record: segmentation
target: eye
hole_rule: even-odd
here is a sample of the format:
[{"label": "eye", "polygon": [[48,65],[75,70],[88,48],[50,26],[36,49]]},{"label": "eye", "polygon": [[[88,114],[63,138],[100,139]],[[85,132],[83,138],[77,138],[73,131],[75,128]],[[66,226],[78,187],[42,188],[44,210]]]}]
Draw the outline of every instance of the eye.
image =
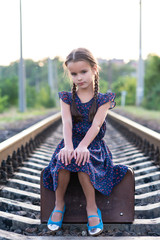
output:
[{"label": "eye", "polygon": [[76,73],[72,72],[71,74],[72,76],[76,76]]},{"label": "eye", "polygon": [[86,70],[83,70],[81,71],[83,75],[84,74],[88,71]]}]

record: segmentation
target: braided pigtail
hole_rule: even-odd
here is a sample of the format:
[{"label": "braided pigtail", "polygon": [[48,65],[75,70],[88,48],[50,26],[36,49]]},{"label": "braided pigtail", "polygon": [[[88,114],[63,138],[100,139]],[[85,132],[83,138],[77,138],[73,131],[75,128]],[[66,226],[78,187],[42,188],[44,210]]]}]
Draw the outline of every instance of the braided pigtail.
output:
[{"label": "braided pigtail", "polygon": [[71,113],[75,122],[82,121],[82,116],[80,112],[78,110],[75,102],[76,90],[76,85],[77,84],[73,83],[72,92],[72,102],[71,109]]},{"label": "braided pigtail", "polygon": [[89,113],[89,121],[92,122],[97,110],[97,103],[99,88],[99,75],[98,71],[95,75],[94,86],[94,100],[91,106]]}]

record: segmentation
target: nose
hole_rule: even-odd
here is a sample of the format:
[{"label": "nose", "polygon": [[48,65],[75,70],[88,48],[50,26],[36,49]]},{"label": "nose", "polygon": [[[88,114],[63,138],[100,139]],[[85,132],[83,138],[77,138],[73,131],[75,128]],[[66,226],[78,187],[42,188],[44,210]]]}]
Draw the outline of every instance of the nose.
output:
[{"label": "nose", "polygon": [[82,78],[81,74],[78,74],[77,78],[79,81],[83,79]]}]

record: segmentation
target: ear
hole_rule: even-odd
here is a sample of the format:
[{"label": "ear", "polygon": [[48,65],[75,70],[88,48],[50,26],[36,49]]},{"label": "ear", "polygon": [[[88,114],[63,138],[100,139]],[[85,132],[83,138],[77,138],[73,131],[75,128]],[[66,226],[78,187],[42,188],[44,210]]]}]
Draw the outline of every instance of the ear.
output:
[{"label": "ear", "polygon": [[92,66],[92,70],[93,74],[96,74],[98,70],[97,66],[96,64],[93,68]]}]

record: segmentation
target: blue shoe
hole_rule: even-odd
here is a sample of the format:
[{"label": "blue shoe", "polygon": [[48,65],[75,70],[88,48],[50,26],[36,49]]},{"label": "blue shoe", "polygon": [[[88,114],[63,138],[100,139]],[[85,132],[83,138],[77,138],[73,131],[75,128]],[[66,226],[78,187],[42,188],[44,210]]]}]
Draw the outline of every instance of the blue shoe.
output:
[{"label": "blue shoe", "polygon": [[99,235],[103,230],[103,224],[102,219],[101,212],[99,208],[97,208],[97,210],[98,216],[96,215],[92,215],[88,216],[88,219],[92,217],[98,217],[99,217],[100,221],[101,222],[97,225],[93,226],[89,226],[89,223],[87,223],[87,226],[89,235],[94,236]]},{"label": "blue shoe", "polygon": [[[60,229],[61,228],[64,215],[66,207],[65,206],[64,204],[64,208],[63,212],[59,210],[55,210],[55,207],[51,214],[47,224],[48,229],[54,231],[56,231]],[[62,217],[60,221],[56,222],[52,221],[51,219],[52,215],[54,212],[58,212],[62,213]]]}]

